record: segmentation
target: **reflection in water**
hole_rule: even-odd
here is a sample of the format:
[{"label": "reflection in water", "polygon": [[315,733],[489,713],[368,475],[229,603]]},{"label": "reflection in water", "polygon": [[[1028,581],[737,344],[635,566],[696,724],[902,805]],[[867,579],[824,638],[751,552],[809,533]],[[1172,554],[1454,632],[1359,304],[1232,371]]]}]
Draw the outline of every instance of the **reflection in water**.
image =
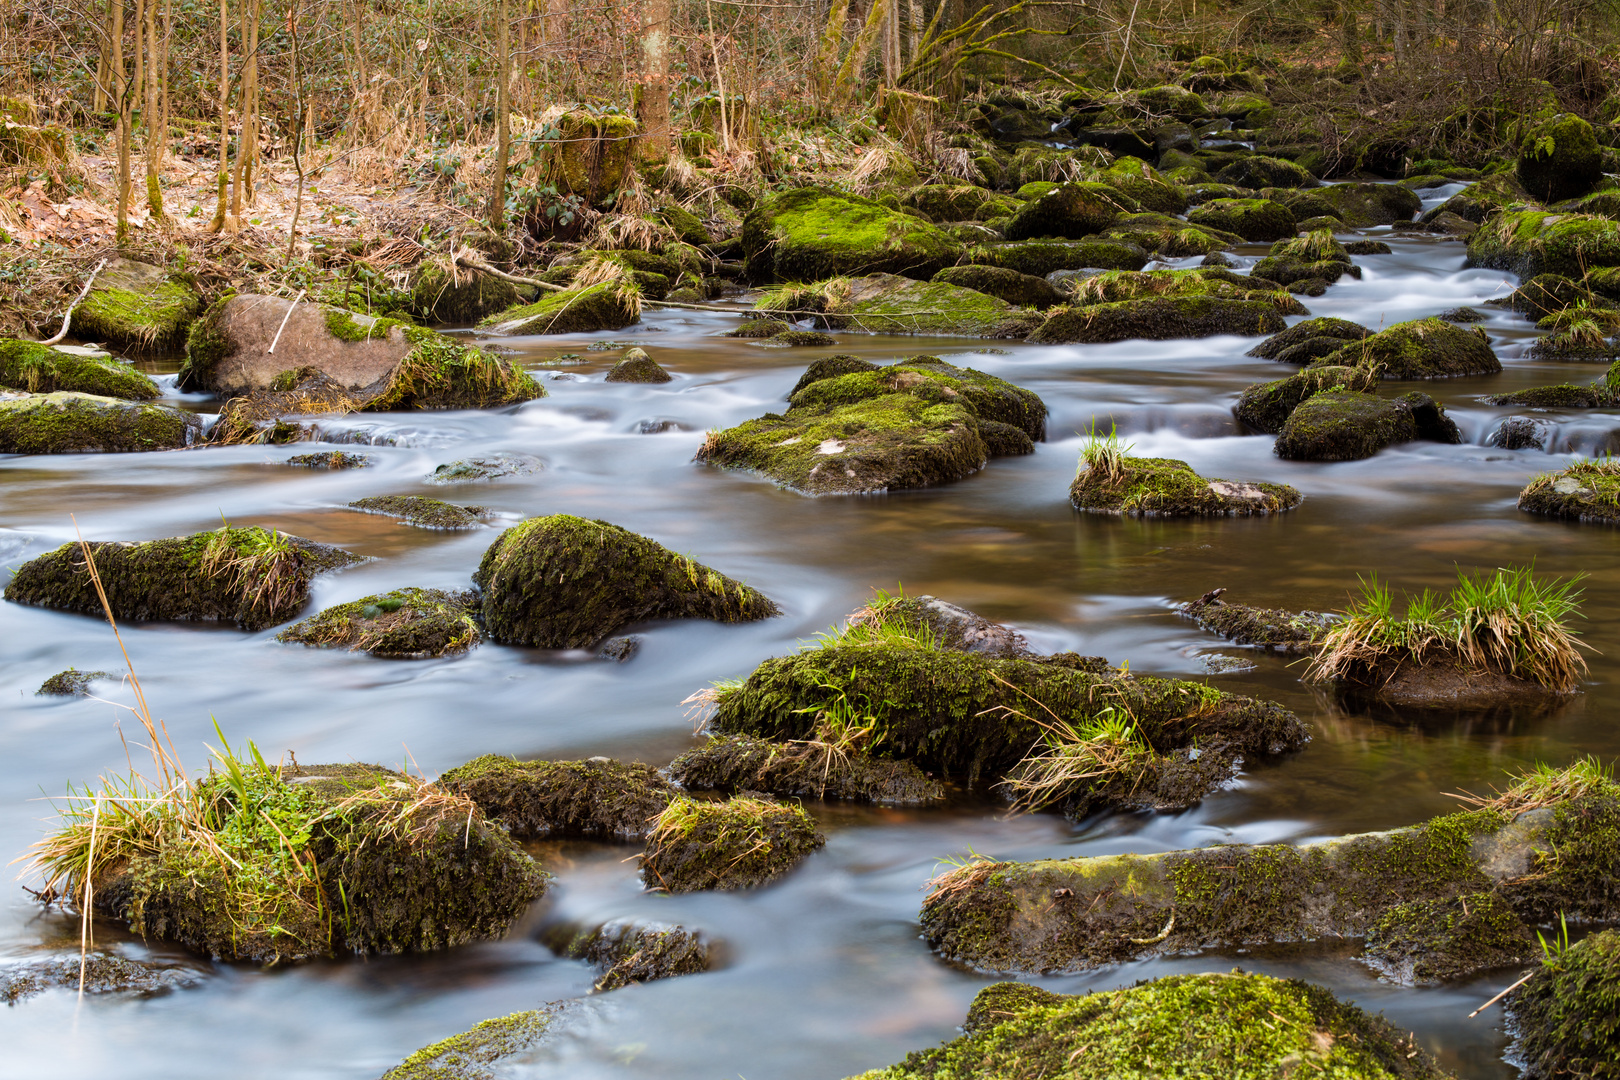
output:
[{"label": "reflection in water", "polygon": [[[1445,792],[1486,790],[1522,762],[1620,750],[1613,722],[1620,588],[1611,530],[1534,520],[1514,510],[1518,488],[1558,457],[1484,445],[1503,418],[1527,412],[1481,404],[1483,394],[1597,377],[1594,365],[1526,361],[1531,324],[1500,308],[1478,307],[1507,369],[1499,376],[1429,384],[1468,435],[1465,445],[1410,444],[1363,462],[1322,465],[1279,461],[1268,437],[1240,436],[1228,409],[1243,387],[1293,370],[1245,355],[1245,339],[982,350],[975,341],[842,336],[836,349],[775,350],[717,337],[725,317],[660,311],[618,337],[645,346],[676,378],[660,387],[602,383],[617,354],[585,351],[586,338],[511,340],[552,396],[498,413],[381,415],[322,421],[369,446],[374,467],[341,473],[288,468],[279,462],[309,447],[237,447],[168,454],[0,459],[0,559],[10,565],[73,537],[72,513],[89,538],[148,538],[231,524],[274,526],[374,557],[315,586],[319,607],[400,586],[463,587],[498,528],[527,516],[563,511],[612,520],[765,590],[787,614],[764,624],[647,626],[640,654],[622,666],[493,645],[450,661],[398,662],[276,644],[273,635],[174,624],[126,627],[125,637],[149,697],[192,768],[203,766],[215,716],[229,737],[308,761],[359,759],[437,772],[487,751],[530,756],[613,755],[662,763],[694,742],[679,701],[711,680],[742,674],[836,622],[878,587],[933,593],[1020,627],[1040,649],[1071,649],[1278,700],[1312,722],[1316,738],[1299,756],[1254,766],[1237,785],[1184,814],[1004,820],[995,801],[970,792],[932,812],[813,805],[830,843],[784,882],[753,894],[662,897],[641,893],[630,848],[588,844],[542,846],[559,886],[509,940],[428,956],[374,958],[270,972],[218,966],[203,987],[149,1000],[74,1000],[57,991],[0,1013],[9,1072],[59,1077],[260,1075],[370,1078],[418,1046],[496,1015],[586,993],[594,973],[538,944],[541,924],[635,916],[685,924],[724,944],[724,963],[712,972],[593,997],[571,1017],[563,1037],[522,1070],[531,1077],[773,1077],[836,1080],[952,1035],[984,977],[942,965],[920,942],[914,917],[938,858],[970,849],[1007,859],[1172,849],[1217,842],[1290,840],[1398,826],[1453,808]],[[1169,606],[1218,586],[1239,603],[1334,609],[1366,573],[1408,590],[1448,586],[1456,568],[1531,562],[1548,574],[1588,573],[1585,636],[1597,649],[1587,695],[1558,709],[1445,716],[1338,701],[1299,683],[1299,665],[1216,641]],[[776,409],[808,361],[839,350],[882,361],[928,351],[1005,377],[1039,392],[1052,408],[1048,443],[944,489],[861,498],[802,499],[759,478],[690,464],[704,431]],[[121,669],[112,635],[93,618],[0,605],[0,850],[17,854],[39,833],[44,792],[126,766],[116,703],[32,697],[43,678],[67,667]],[[1347,945],[1172,958],[1038,981],[1060,991],[1119,986],[1162,973],[1243,967],[1316,979],[1414,1031],[1467,1077],[1507,1077],[1493,1015],[1463,1019],[1512,973],[1445,988],[1403,989],[1380,983]],[[1308,496],[1298,511],[1268,520],[1128,521],[1076,515],[1066,501],[1081,438],[1093,423],[1115,423],[1138,453],[1184,458],[1206,476],[1291,482]],[[1377,327],[1506,294],[1515,284],[1500,272],[1463,270],[1460,244],[1413,236],[1309,307]],[[434,533],[343,508],[352,499],[391,493],[485,505],[499,515],[488,529]],[[0,955],[21,956],[72,931],[12,888],[0,893]],[[482,484],[432,485],[426,477],[447,460],[502,453],[539,458],[541,471]],[[1559,428],[1555,446],[1594,445],[1620,422],[1599,411],[1537,414]],[[1206,676],[1201,654],[1216,650],[1254,660],[1253,670]],[[565,372],[540,365],[566,351],[586,357]],[[109,926],[98,939],[139,951]]]}]

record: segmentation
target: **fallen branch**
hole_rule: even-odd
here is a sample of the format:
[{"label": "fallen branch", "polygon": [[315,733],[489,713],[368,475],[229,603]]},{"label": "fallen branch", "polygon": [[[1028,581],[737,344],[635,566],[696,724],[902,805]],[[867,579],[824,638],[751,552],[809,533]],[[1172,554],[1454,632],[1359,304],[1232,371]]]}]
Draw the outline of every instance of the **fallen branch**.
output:
[{"label": "fallen branch", "polygon": [[1490,999],[1467,1016],[1471,1019],[1504,998],[1510,993],[1528,981],[1536,972],[1532,970],[1517,981]]},{"label": "fallen branch", "polygon": [[106,264],[107,259],[103,258],[98,264],[76,298],[68,307],[63,317],[62,325],[58,332],[49,339],[43,340],[40,344],[48,346],[52,346],[64,340],[69,330],[72,312],[85,298],[90,290],[94,281]]}]

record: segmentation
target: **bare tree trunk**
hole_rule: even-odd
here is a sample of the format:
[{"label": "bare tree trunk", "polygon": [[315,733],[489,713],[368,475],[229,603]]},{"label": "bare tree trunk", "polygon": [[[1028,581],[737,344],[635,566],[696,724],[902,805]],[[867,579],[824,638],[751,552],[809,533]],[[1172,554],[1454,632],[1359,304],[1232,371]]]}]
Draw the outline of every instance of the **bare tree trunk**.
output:
[{"label": "bare tree trunk", "polygon": [[149,123],[151,118],[145,115],[145,50],[144,34],[146,5],[144,0],[135,0],[134,41],[134,77],[131,90],[132,104],[132,113],[138,107],[143,114],[143,123]]},{"label": "bare tree trunk", "polygon": [[170,81],[169,74],[171,45],[173,36],[172,11],[172,0],[164,0],[164,32],[160,50],[161,56],[160,78],[161,96],[161,121],[160,128],[166,151],[166,143],[169,136],[171,115],[170,100]]},{"label": "bare tree trunk", "polygon": [[[297,175],[297,185],[294,214],[292,218],[286,258],[290,263],[295,253],[305,182],[305,173],[302,156],[303,122],[301,118],[294,123],[295,133],[293,151],[294,164]],[[312,105],[307,98],[299,50],[298,29],[298,9],[294,0],[294,6],[289,10],[287,23],[292,50],[294,85],[297,96],[297,108],[302,113],[308,111],[312,116]]]},{"label": "bare tree trunk", "polygon": [[243,181],[243,193],[248,206],[256,205],[256,180],[260,158],[261,91],[260,93],[258,56],[260,27],[263,11],[263,0],[251,0],[249,5],[252,15],[247,55],[249,67],[247,92],[244,98],[246,119],[251,126],[251,131],[247,140]]},{"label": "bare tree trunk", "polygon": [[161,169],[166,132],[165,123],[159,104],[159,85],[164,77],[159,57],[162,48],[157,39],[157,0],[145,0],[145,36],[148,62],[146,73],[145,101],[143,112],[146,130],[146,182],[148,210],[153,221],[161,221],[164,215],[161,185]]},{"label": "bare tree trunk", "polygon": [[354,54],[354,68],[356,75],[356,95],[364,91],[368,83],[365,53],[362,31],[365,0],[355,0],[351,25]]},{"label": "bare tree trunk", "polygon": [[497,77],[497,151],[486,217],[490,230],[497,236],[504,235],[507,177],[510,149],[510,113],[511,51],[508,0],[499,0],[498,11],[497,43],[499,62]]},{"label": "bare tree trunk", "polygon": [[111,48],[110,9],[107,22],[103,24],[101,39],[99,43],[98,59],[93,98],[93,112],[102,113],[108,109],[110,100],[109,92],[111,68],[110,52]]},{"label": "bare tree trunk", "polygon": [[830,103],[837,75],[845,25],[849,15],[849,0],[831,0],[826,27],[821,42],[815,66],[814,83],[818,101],[824,105]]},{"label": "bare tree trunk", "polygon": [[228,38],[229,28],[227,0],[219,0],[220,26],[220,79],[219,92],[220,112],[218,136],[219,163],[218,162],[216,211],[207,231],[217,233],[227,228],[235,232],[235,227],[228,210],[229,160],[229,51]]},{"label": "bare tree trunk", "polygon": [[129,237],[128,210],[130,191],[131,166],[130,125],[130,85],[124,62],[123,42],[124,34],[124,0],[111,0],[113,8],[112,47],[112,63],[114,74],[114,94],[119,112],[117,137],[118,177],[117,182],[116,241],[120,249],[126,245]]},{"label": "bare tree trunk", "polygon": [[641,156],[647,160],[658,160],[668,156],[670,149],[669,39],[670,0],[646,0],[642,34],[643,68],[639,114],[642,129]]}]

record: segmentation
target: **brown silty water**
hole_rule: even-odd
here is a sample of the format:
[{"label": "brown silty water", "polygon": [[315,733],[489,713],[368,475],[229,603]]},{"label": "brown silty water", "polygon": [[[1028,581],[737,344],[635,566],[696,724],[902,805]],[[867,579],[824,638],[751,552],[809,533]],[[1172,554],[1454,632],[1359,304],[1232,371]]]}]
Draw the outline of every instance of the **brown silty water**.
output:
[{"label": "brown silty water", "polygon": [[[188,766],[204,765],[216,717],[229,738],[302,759],[401,762],[431,775],[485,752],[557,758],[603,754],[661,764],[697,741],[679,702],[694,690],[792,650],[884,588],[934,594],[1020,628],[1039,649],[1068,649],[1281,702],[1310,723],[1314,738],[1301,754],[1248,768],[1240,782],[1184,814],[1102,816],[1075,826],[1052,814],[1007,818],[1003,804],[975,797],[926,811],[811,804],[829,842],[782,882],[749,893],[660,896],[642,892],[629,847],[579,842],[540,846],[557,888],[506,940],[431,955],[361,959],[275,970],[216,965],[100,925],[97,939],[205,971],[200,985],[149,999],[86,999],[59,990],[0,1012],[6,1075],[372,1078],[414,1049],[491,1017],[586,993],[594,972],[538,943],[542,923],[632,916],[682,923],[723,944],[717,970],[590,997],[553,1041],[508,1072],[528,1077],[765,1077],[837,1080],[954,1036],[972,995],[992,978],[942,964],[918,937],[920,891],[943,858],[972,850],[1005,859],[1158,851],[1232,841],[1288,841],[1410,824],[1454,807],[1446,792],[1486,789],[1526,762],[1614,754],[1620,576],[1613,529],[1532,519],[1513,505],[1528,478],[1609,446],[1620,420],[1605,411],[1536,414],[1554,429],[1549,451],[1501,451],[1486,444],[1499,421],[1525,411],[1481,405],[1482,394],[1599,376],[1599,366],[1526,361],[1529,321],[1483,306],[1504,373],[1426,385],[1464,430],[1462,446],[1413,443],[1356,463],[1299,464],[1274,457],[1271,436],[1243,436],[1229,410],[1242,388],[1292,369],[1242,355],[1255,342],[1239,338],[1054,347],[841,333],[836,348],[778,350],[720,337],[730,316],[660,310],[611,339],[643,346],[676,377],[660,387],[602,383],[617,353],[585,351],[590,338],[505,340],[548,388],[548,398],[497,412],[364,415],[325,422],[377,464],[354,472],[309,472],[280,464],[311,446],[218,448],[168,454],[0,458],[0,560],[10,567],[73,536],[72,513],[88,538],[147,539],[231,524],[261,524],[349,548],[375,561],[318,580],[312,610],[403,585],[462,588],[498,529],[529,516],[565,512],[611,520],[760,588],[783,606],[783,618],[735,627],[688,622],[641,627],[641,652],[627,664],[487,644],[462,659],[404,662],[276,644],[273,634],[160,623],[125,627],[130,654]],[[1558,708],[1433,716],[1342,705],[1300,681],[1300,666],[1227,644],[1179,617],[1170,605],[1222,586],[1236,602],[1313,609],[1341,608],[1359,575],[1375,574],[1399,589],[1443,588],[1463,569],[1532,563],[1545,575],[1588,574],[1582,633],[1595,650],[1585,692]],[[810,360],[840,350],[881,362],[926,352],[988,371],[1039,393],[1052,409],[1047,442],[947,487],[872,497],[807,499],[759,478],[691,463],[705,432],[774,410]],[[100,620],[3,604],[0,619],[0,848],[18,854],[39,834],[62,785],[124,768],[130,691],[102,682],[109,700],[34,698],[40,680],[65,668],[120,670],[117,646]],[[1465,1016],[1518,972],[1418,990],[1380,982],[1348,942],[1162,959],[1037,981],[1060,992],[1116,987],[1166,973],[1233,968],[1307,977],[1390,1017],[1465,1078],[1508,1077],[1499,1013]],[[1077,514],[1066,501],[1082,438],[1093,422],[1116,425],[1138,454],[1183,458],[1204,476],[1292,483],[1308,496],[1299,510],[1267,519],[1125,520]],[[1506,295],[1516,283],[1499,272],[1464,270],[1460,243],[1370,231],[1396,248],[1307,306],[1376,327]],[[428,532],[341,508],[356,497],[410,493],[488,506],[499,514],[488,530]],[[40,910],[15,886],[0,894],[0,953],[13,960],[76,939],[77,922]],[[530,456],[544,467],[483,485],[432,486],[424,477],[444,461],[497,452]],[[1251,671],[1208,674],[1210,653],[1252,658]],[[547,364],[566,351],[584,363]]]}]

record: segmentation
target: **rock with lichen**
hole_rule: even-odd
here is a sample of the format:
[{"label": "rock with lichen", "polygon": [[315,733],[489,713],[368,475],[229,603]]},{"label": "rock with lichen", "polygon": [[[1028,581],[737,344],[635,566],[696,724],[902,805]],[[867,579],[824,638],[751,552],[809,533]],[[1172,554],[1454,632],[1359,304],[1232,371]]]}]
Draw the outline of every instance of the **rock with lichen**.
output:
[{"label": "rock with lichen", "polygon": [[1070,500],[1077,510],[1137,517],[1204,516],[1247,516],[1271,514],[1293,509],[1304,499],[1297,489],[1287,485],[1264,482],[1243,482],[1199,477],[1186,462],[1172,459],[1120,456],[1116,460],[1094,462],[1083,466],[1070,486]]},{"label": "rock with lichen", "polygon": [[1561,471],[1537,476],[1521,491],[1517,504],[1520,510],[1541,516],[1599,523],[1620,523],[1620,463],[1611,458],[1576,461]]},{"label": "rock with lichen", "polygon": [[486,755],[442,773],[437,782],[442,787],[472,800],[489,816],[520,837],[579,838],[622,841],[644,839],[653,821],[675,795],[675,788],[650,766],[600,757],[575,761],[522,761],[500,755]]}]

